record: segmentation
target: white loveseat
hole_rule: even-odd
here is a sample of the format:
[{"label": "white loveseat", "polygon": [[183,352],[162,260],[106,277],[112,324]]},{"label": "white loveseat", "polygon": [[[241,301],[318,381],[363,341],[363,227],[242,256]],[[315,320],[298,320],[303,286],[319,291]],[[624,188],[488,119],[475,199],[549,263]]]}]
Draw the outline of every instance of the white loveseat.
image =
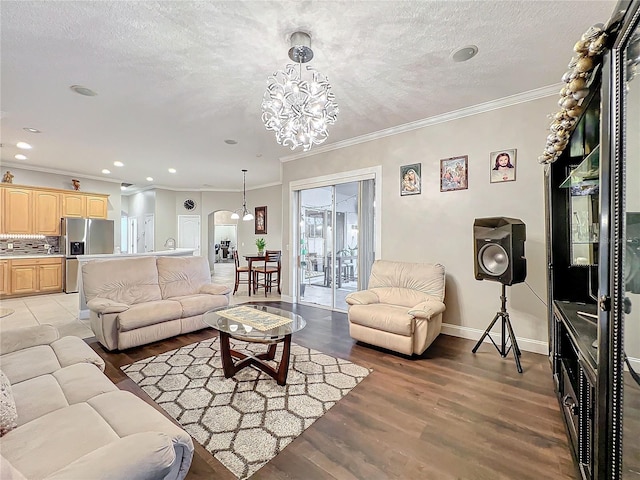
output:
[{"label": "white loveseat", "polygon": [[[0,337],[0,369],[10,384],[10,388],[2,388],[2,428],[12,412],[16,426],[1,437],[0,476],[1,480],[118,480],[181,480],[186,476],[192,461],[194,446],[190,436],[150,405],[131,393],[119,390],[103,373],[105,362],[79,337],[59,337],[57,330],[48,324],[32,327],[3,331]],[[7,406],[8,399],[15,403],[15,411]]]},{"label": "white loveseat", "polygon": [[229,304],[230,286],[212,284],[208,260],[203,257],[165,257],[159,256],[90,261],[82,266],[82,283],[90,314],[91,327],[99,342],[108,350],[122,350],[208,327],[202,320],[203,314],[211,309]]},{"label": "white loveseat", "polygon": [[445,310],[444,298],[445,290],[445,268],[439,264],[411,263],[376,260],[373,265],[367,290],[352,293],[347,296],[349,328],[351,337],[357,340],[408,355],[422,354],[441,332],[442,314]]}]

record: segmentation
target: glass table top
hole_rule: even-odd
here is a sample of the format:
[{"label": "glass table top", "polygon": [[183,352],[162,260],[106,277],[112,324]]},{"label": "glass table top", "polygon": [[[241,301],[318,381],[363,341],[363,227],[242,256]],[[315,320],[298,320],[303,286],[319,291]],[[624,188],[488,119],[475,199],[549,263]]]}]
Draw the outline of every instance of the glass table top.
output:
[{"label": "glass table top", "polygon": [[[288,311],[272,307],[261,305],[231,305],[224,307],[216,308],[205,313],[203,317],[205,323],[217,330],[228,334],[235,337],[240,337],[254,339],[266,339],[280,337],[298,332],[306,326],[306,322],[303,317]],[[266,313],[290,320],[285,324],[264,330],[255,327],[244,323],[240,320],[234,320],[221,316],[230,311],[241,307],[255,309],[257,314]]]}]

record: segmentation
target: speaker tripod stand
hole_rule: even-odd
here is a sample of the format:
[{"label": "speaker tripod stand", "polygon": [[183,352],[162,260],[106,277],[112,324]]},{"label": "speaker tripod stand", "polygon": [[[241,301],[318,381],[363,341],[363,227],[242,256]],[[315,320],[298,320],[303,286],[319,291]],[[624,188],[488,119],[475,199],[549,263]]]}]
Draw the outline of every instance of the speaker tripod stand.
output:
[{"label": "speaker tripod stand", "polygon": [[[518,346],[516,338],[506,308],[507,299],[506,294],[506,285],[502,283],[501,309],[496,314],[492,321],[472,350],[474,354],[487,336],[491,341],[502,357],[505,358],[512,350],[515,361],[519,374],[523,372],[520,361],[521,352]],[[498,319],[502,319],[501,330],[502,335],[500,347],[490,335],[491,331]],[[511,345],[507,347],[507,343],[506,334],[508,333]]]}]

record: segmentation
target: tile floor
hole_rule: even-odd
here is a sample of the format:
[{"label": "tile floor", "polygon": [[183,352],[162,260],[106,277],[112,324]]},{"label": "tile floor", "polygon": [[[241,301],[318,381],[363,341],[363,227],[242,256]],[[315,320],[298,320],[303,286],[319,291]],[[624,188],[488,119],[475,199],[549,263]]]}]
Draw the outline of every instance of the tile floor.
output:
[{"label": "tile floor", "polygon": [[[90,328],[88,319],[84,320],[78,319],[78,294],[73,294],[57,293],[59,294],[40,295],[0,300],[0,307],[15,310],[11,314],[0,318],[0,330],[16,328],[41,324],[51,324],[57,327],[61,336],[74,335],[83,338],[93,337],[93,333]],[[212,282],[229,285],[232,289],[235,281],[235,267],[233,263],[217,263],[212,274]],[[269,293],[265,299],[263,291],[259,291],[257,295],[248,296],[247,285],[240,285],[237,294],[231,296],[231,304],[243,303],[249,301],[267,301],[280,300],[280,296],[276,291]]]}]

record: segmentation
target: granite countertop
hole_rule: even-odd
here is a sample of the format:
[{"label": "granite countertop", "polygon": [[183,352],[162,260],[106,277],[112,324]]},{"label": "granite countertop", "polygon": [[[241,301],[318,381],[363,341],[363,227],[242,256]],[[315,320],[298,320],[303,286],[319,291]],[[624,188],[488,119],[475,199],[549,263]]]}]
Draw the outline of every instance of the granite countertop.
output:
[{"label": "granite countertop", "polygon": [[60,254],[4,254],[0,255],[0,259],[23,259],[44,258],[64,258],[64,255]]}]

